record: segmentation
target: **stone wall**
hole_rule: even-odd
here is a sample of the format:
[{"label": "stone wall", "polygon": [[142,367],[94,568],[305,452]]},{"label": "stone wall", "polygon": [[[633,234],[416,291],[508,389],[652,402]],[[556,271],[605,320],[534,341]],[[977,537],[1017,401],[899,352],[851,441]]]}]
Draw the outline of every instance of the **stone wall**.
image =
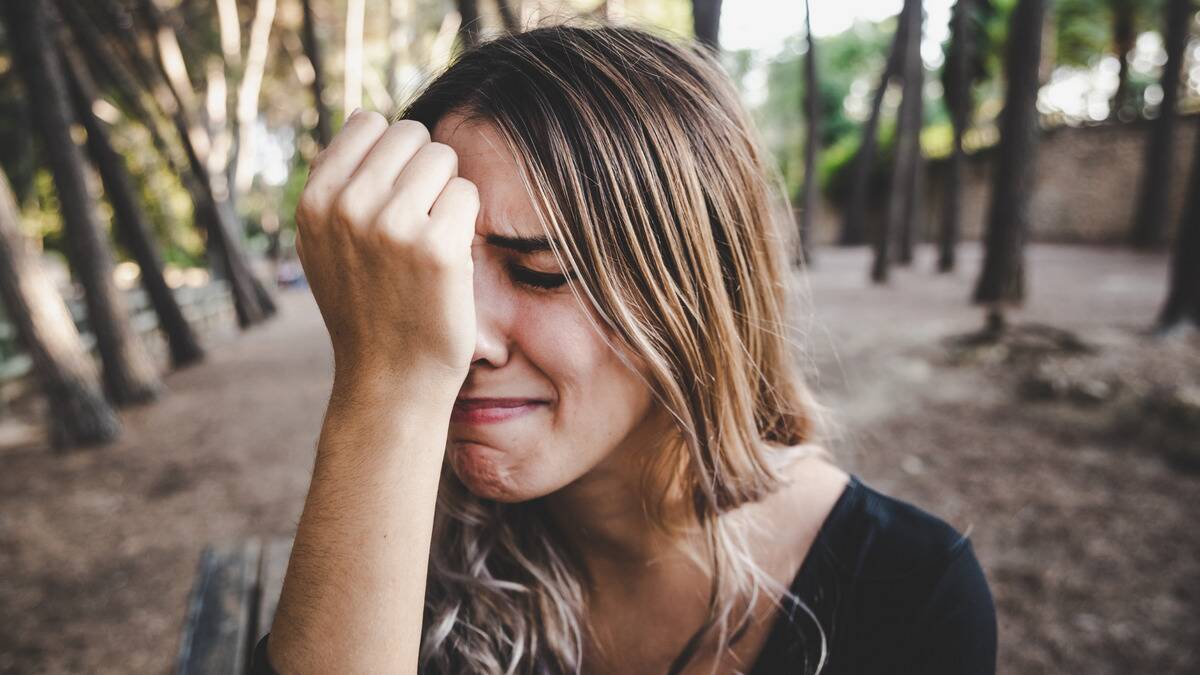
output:
[{"label": "stone wall", "polygon": [[[1061,127],[1045,132],[1039,145],[1031,216],[1032,238],[1037,241],[1071,243],[1121,243],[1129,235],[1150,122],[1141,121],[1127,124],[1107,124],[1085,127]],[[969,157],[964,182],[962,234],[964,239],[978,239],[983,232],[991,189],[991,168],[994,148]],[[1195,152],[1200,115],[1183,116],[1176,129],[1171,191],[1170,220],[1164,230],[1170,237],[1177,225]],[[921,234],[926,241],[934,241],[942,206],[941,187],[945,161],[928,162],[922,199]],[[823,204],[818,217],[818,237],[824,244],[833,241],[841,223],[842,212]],[[881,210],[873,209],[877,218]]]}]

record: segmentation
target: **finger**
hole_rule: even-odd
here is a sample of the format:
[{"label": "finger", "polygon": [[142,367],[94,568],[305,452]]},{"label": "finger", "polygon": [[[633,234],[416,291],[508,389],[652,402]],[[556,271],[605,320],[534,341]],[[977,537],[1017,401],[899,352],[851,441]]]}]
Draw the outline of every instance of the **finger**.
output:
[{"label": "finger", "polygon": [[345,185],[339,198],[344,198],[357,212],[364,223],[372,221],[392,194],[394,184],[405,166],[430,139],[429,131],[422,123],[412,120],[402,120],[390,126],[373,146]]},{"label": "finger", "polygon": [[451,177],[430,210],[430,220],[433,227],[444,228],[446,236],[456,243],[466,246],[472,242],[475,236],[475,226],[480,204],[478,190],[475,184],[465,178]]},{"label": "finger", "polygon": [[353,115],[327,148],[321,153],[320,160],[311,170],[302,198],[302,204],[305,212],[319,214],[317,220],[323,220],[320,216],[326,213],[340,191],[377,141],[387,129],[387,121],[381,114],[371,111],[364,111]]},{"label": "finger", "polygon": [[449,146],[435,141],[422,146],[401,172],[397,179],[392,198],[402,202],[409,213],[420,214],[428,214],[434,203],[451,178],[457,175],[458,154]]}]

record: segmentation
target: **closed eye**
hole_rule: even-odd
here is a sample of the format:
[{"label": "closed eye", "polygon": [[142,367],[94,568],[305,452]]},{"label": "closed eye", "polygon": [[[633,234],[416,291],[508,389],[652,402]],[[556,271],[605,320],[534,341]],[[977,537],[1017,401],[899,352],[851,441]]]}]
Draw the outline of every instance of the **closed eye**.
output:
[{"label": "closed eye", "polygon": [[569,281],[574,275],[539,272],[512,264],[510,271],[515,281],[522,285],[542,290],[549,290],[561,287]]}]

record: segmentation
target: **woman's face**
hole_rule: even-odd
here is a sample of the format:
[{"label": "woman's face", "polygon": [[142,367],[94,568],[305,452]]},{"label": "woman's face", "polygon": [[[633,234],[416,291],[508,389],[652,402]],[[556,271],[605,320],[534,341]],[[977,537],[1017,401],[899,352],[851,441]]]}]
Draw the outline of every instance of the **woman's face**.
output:
[{"label": "woman's face", "polygon": [[[600,466],[618,471],[630,464],[622,460],[657,449],[653,428],[661,424],[652,413],[658,407],[644,381],[621,360],[589,320],[593,310],[577,301],[550,249],[527,241],[546,237],[512,158],[499,132],[490,122],[450,115],[434,126],[432,140],[450,145],[459,156],[458,174],[478,186],[480,202],[473,253],[477,338],[471,368],[459,395],[448,431],[447,458],[460,480],[477,496],[505,502],[524,501],[556,492]],[[640,369],[640,361],[627,351],[628,358]]]}]

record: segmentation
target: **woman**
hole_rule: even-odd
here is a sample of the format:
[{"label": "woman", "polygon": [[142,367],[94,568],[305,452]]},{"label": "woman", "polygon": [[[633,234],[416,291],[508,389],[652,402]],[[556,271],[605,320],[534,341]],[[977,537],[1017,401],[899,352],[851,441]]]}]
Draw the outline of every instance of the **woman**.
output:
[{"label": "woman", "polygon": [[968,541],[939,519],[875,491],[833,465],[815,442],[814,407],[798,375],[788,331],[787,239],[774,219],[765,167],[732,86],[710,55],[633,29],[555,27],[504,37],[465,53],[391,124],[377,113],[357,113],[315,162],[297,210],[299,253],[334,346],[335,376],[310,486],[272,631],[255,652],[259,673],[545,673],[992,673],[995,659],[995,615],[988,587]]}]

